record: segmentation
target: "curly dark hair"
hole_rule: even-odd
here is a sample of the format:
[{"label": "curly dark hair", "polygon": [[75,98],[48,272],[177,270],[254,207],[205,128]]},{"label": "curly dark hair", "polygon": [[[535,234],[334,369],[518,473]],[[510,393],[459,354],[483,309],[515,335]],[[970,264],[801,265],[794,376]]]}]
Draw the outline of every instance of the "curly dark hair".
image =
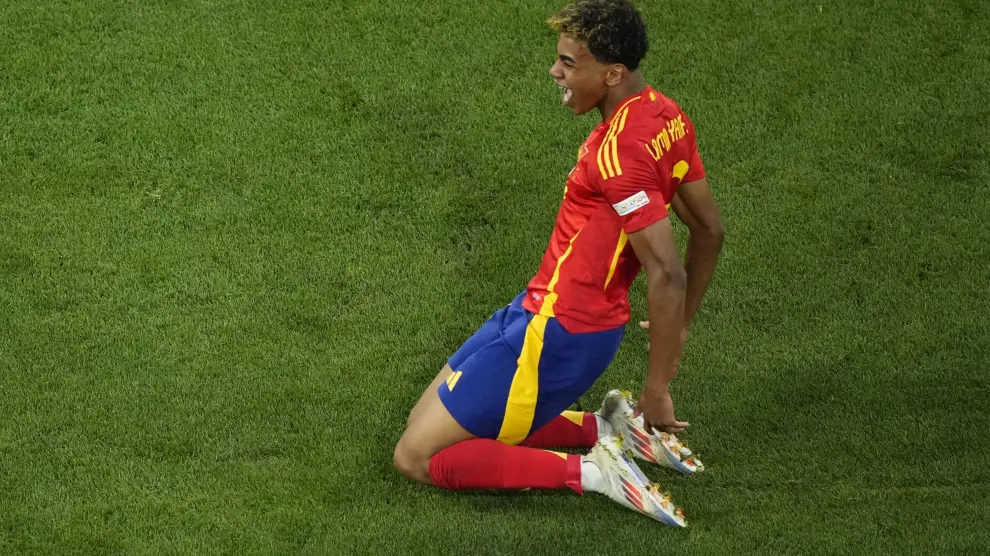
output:
[{"label": "curly dark hair", "polygon": [[552,29],[568,37],[585,43],[594,57],[601,63],[621,63],[634,72],[646,54],[648,49],[646,26],[637,8],[629,0],[579,0],[567,6],[547,21]]}]

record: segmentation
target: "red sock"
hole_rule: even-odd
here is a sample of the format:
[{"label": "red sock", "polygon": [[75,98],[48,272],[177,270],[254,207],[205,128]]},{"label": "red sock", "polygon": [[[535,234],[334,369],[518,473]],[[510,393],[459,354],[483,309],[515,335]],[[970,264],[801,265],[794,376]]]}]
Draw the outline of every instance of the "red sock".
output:
[{"label": "red sock", "polygon": [[528,447],[507,445],[494,440],[478,438],[457,443],[437,453],[430,459],[429,473],[435,485],[439,487],[454,490],[499,489],[513,490],[534,489],[558,489],[569,488],[581,494],[581,457],[573,454],[563,454]]},{"label": "red sock", "polygon": [[598,428],[596,418],[593,413],[566,411],[546,425],[534,432],[521,443],[521,445],[540,448],[557,447],[593,447],[598,439]]}]

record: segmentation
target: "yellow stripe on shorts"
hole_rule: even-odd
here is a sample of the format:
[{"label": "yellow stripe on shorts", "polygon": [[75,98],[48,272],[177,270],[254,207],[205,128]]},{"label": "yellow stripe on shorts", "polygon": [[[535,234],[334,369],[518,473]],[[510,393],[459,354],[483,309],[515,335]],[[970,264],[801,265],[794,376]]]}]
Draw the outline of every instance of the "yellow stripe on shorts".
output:
[{"label": "yellow stripe on shorts", "polygon": [[544,343],[544,332],[550,317],[536,314],[528,324],[520,356],[517,361],[517,368],[511,384],[500,431],[497,440],[510,445],[520,444],[529,434],[533,421],[538,397],[539,363]]}]

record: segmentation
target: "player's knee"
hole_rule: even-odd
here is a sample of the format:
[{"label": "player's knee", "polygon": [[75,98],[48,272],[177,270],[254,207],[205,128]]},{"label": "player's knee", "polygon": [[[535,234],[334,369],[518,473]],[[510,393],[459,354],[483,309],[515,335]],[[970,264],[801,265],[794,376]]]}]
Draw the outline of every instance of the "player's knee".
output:
[{"label": "player's knee", "polygon": [[393,465],[398,472],[409,479],[419,482],[430,484],[429,471],[429,459],[409,448],[407,443],[402,440],[400,440],[395,447],[393,455]]}]

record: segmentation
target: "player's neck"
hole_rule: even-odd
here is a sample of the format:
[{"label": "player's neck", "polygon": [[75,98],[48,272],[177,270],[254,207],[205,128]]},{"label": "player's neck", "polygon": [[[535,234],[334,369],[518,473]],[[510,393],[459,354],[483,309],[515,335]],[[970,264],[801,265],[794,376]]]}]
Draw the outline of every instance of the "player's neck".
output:
[{"label": "player's neck", "polygon": [[639,71],[629,73],[622,82],[611,88],[605,98],[597,107],[602,117],[602,121],[607,121],[614,113],[622,101],[630,96],[640,92],[644,90],[646,86],[645,80]]}]

